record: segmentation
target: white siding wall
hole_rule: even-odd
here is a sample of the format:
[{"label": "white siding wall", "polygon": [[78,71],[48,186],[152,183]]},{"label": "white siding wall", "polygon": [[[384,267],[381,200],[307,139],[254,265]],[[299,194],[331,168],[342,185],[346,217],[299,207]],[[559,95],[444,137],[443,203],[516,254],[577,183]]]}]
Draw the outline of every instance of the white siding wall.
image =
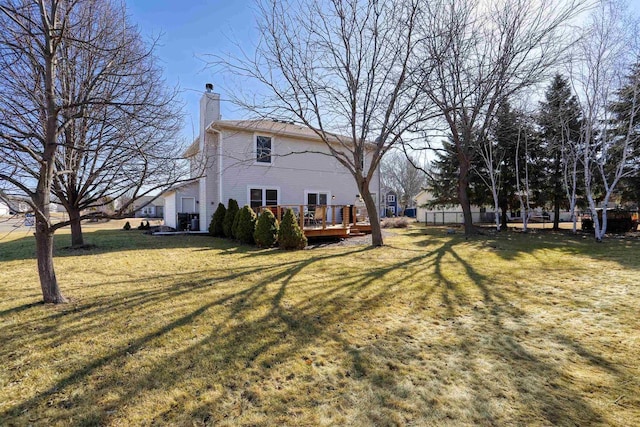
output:
[{"label": "white siding wall", "polygon": [[176,228],[177,215],[176,208],[176,192],[174,191],[165,195],[164,198],[165,207],[164,212],[164,225],[174,228]]},{"label": "white siding wall", "polygon": [[9,214],[9,210],[8,206],[3,203],[0,202],[0,216],[8,215]]},{"label": "white siding wall", "polygon": [[206,149],[207,175],[199,180],[199,198],[200,230],[203,231],[207,230],[213,214],[219,201],[219,196],[218,173],[219,169],[218,164],[219,160],[217,147],[218,135],[206,133],[205,140],[203,145]]},{"label": "white siding wall", "polygon": [[[164,195],[165,208],[164,209],[164,224],[171,227],[176,228],[177,222],[177,214],[182,212],[182,198],[188,197],[193,198],[197,201],[199,201],[199,188],[198,183],[194,183],[179,188]],[[198,208],[198,204],[196,204],[196,212]],[[208,221],[207,226],[208,228]]]},{"label": "white siding wall", "polygon": [[[229,198],[235,198],[241,207],[248,203],[248,188],[254,186],[279,188],[280,204],[306,204],[305,190],[327,191],[336,198],[327,201],[331,204],[353,204],[359,192],[352,176],[337,160],[330,156],[303,151],[329,152],[326,146],[321,142],[298,140],[287,137],[260,133],[260,135],[272,136],[272,164],[255,164],[254,139],[256,134],[242,131],[225,130],[223,136],[223,203],[227,204]],[[379,197],[379,182],[377,173],[369,189]],[[305,152],[298,154],[290,154],[294,152]]]}]

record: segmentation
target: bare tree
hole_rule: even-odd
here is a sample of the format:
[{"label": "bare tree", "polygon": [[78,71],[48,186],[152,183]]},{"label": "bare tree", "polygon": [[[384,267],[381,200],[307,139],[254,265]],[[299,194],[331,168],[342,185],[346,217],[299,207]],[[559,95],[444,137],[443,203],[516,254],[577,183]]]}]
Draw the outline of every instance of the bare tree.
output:
[{"label": "bare tree", "polygon": [[501,229],[500,211],[500,203],[499,194],[502,182],[502,170],[506,153],[494,138],[486,138],[486,140],[481,142],[478,146],[477,150],[483,165],[484,173],[478,171],[478,176],[485,184],[491,193],[494,204],[494,218],[497,232]]},{"label": "bare tree", "polygon": [[[584,171],[585,192],[594,223],[596,241],[600,241],[604,238],[607,227],[607,209],[617,186],[621,179],[630,175],[634,170],[631,166],[634,136],[633,131],[640,119],[640,82],[636,79],[625,79],[625,73],[630,72],[640,53],[637,24],[626,20],[626,11],[622,3],[615,1],[603,1],[591,16],[586,35],[579,47],[581,56],[572,68],[571,76],[580,104],[583,119],[581,148]],[[614,114],[611,107],[623,86],[625,88],[629,109],[624,117],[626,133],[620,135],[613,126]],[[602,205],[602,224],[597,214],[596,193],[598,188],[603,188]]]},{"label": "bare tree", "polygon": [[[53,183],[54,195],[68,212],[74,247],[84,245],[80,220],[90,217],[119,216],[141,195],[152,194],[177,182],[186,174],[177,161],[180,156],[179,146],[176,142],[182,122],[181,108],[176,101],[176,92],[167,90],[161,72],[152,54],[154,46],[145,44],[136,29],[126,21],[124,9],[102,2],[77,10],[82,16],[74,30],[73,38],[62,38],[59,47],[62,57],[74,59],[59,62],[59,97],[74,101],[74,105],[64,109],[61,113],[67,125],[59,135],[59,148],[56,158],[56,170]],[[103,208],[105,204],[120,198],[126,193],[128,201],[110,212]],[[76,43],[76,39],[92,41],[92,48]],[[111,64],[108,70],[104,70],[104,64]]]},{"label": "bare tree", "polygon": [[369,188],[384,154],[401,139],[404,133],[423,121],[429,113],[422,92],[427,74],[417,72],[432,59],[418,50],[426,35],[417,31],[422,18],[424,1],[406,0],[393,2],[370,0],[316,0],[286,1],[266,0],[259,3],[261,40],[254,55],[228,59],[220,58],[215,63],[235,75],[258,82],[267,89],[269,95],[258,100],[237,99],[246,107],[264,117],[281,117],[310,127],[326,145],[329,151],[352,175],[366,206],[372,226],[372,242],[375,247],[383,244],[376,203]]},{"label": "bare tree", "polygon": [[413,199],[426,185],[426,174],[421,170],[425,167],[417,166],[418,160],[409,154],[396,151],[388,152],[381,163],[380,170],[382,185],[393,190],[397,194],[405,210]]},{"label": "bare tree", "polygon": [[[141,98],[142,88],[134,95],[130,93],[137,87],[149,84],[144,73],[154,68],[151,49],[145,49],[138,33],[128,23],[119,3],[100,0],[5,0],[0,5],[0,98],[0,181],[2,193],[8,197],[23,196],[35,214],[35,234],[38,269],[44,301],[48,303],[60,303],[65,301],[58,284],[53,264],[53,240],[55,231],[68,223],[53,223],[50,214],[51,193],[54,188],[62,193],[65,184],[89,170],[103,178],[85,179],[83,185],[95,186],[84,194],[100,192],[95,187],[118,189],[120,180],[139,176],[137,169],[147,167],[146,159],[155,154],[144,152],[145,146],[140,139],[146,136],[144,123],[150,126],[148,105],[157,105],[154,92]],[[100,131],[130,133],[126,146],[117,147],[116,139],[95,137]],[[109,120],[111,115],[119,113],[129,118],[131,126],[122,128],[99,123]],[[92,165],[118,165],[108,172],[99,172]],[[119,156],[136,163],[129,165],[115,159]],[[109,87],[121,93],[115,98]],[[101,144],[113,146],[103,152]],[[130,154],[137,149],[137,155]]]},{"label": "bare tree", "polygon": [[[529,140],[527,131],[522,122],[519,122],[516,144],[515,164],[516,190],[520,206],[524,233],[528,231],[528,225],[532,211],[530,202],[531,194],[529,175],[529,168],[528,161],[521,162],[520,158],[529,159]],[[522,157],[521,152],[525,154]]]},{"label": "bare tree", "polygon": [[431,76],[423,87],[424,93],[440,110],[443,130],[450,135],[455,147],[459,165],[458,188],[459,200],[464,212],[465,234],[474,234],[468,193],[471,152],[477,146],[487,141],[486,134],[493,121],[496,110],[501,101],[524,88],[534,84],[545,78],[545,71],[556,65],[567,44],[574,40],[567,31],[569,21],[582,11],[580,0],[504,0],[496,2],[446,0],[431,8],[431,13],[425,14],[426,32],[440,36],[424,40],[424,56],[438,58],[436,68],[426,70]]}]

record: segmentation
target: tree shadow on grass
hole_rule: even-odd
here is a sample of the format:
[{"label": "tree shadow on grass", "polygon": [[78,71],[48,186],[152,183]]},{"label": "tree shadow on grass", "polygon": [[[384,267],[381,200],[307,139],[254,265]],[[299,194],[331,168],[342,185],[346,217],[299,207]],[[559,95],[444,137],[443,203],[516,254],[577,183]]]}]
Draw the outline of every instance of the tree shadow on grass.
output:
[{"label": "tree shadow on grass", "polygon": [[[85,242],[92,247],[85,249],[71,249],[71,236],[67,234],[56,235],[54,239],[54,257],[74,257],[118,252],[135,251],[149,249],[196,248],[200,250],[224,250],[230,253],[259,251],[259,249],[253,246],[240,245],[232,240],[197,235],[159,236],[149,235],[139,231],[107,230],[97,230],[85,234]],[[33,236],[29,236],[9,241],[0,241],[0,262],[30,259],[36,259],[35,252],[35,240]]]},{"label": "tree shadow on grass", "polygon": [[467,238],[459,230],[451,235],[447,234],[449,228],[438,226],[428,226],[421,225],[413,227],[407,234],[416,239],[416,245],[425,247],[450,241],[456,244],[476,245],[479,255],[484,251],[490,251],[497,254],[505,260],[517,261],[523,254],[538,257],[542,251],[553,251],[569,256],[582,256],[600,260],[606,260],[615,262],[626,268],[640,269],[640,262],[633,254],[640,252],[640,239],[622,239],[611,237],[600,243],[588,238],[583,234],[572,235],[572,233],[534,230],[526,233],[509,229],[499,232],[492,230],[481,230],[481,234]]},{"label": "tree shadow on grass", "polygon": [[[547,340],[579,355],[586,364],[603,368],[615,378],[622,375],[609,361],[558,331],[537,330],[524,311],[511,303],[510,296],[459,254],[456,241],[444,240],[424,250],[406,252],[401,260],[382,260],[386,249],[351,248],[334,253],[313,253],[301,260],[257,258],[254,264],[227,271],[223,265],[199,271],[151,276],[157,287],[138,289],[123,281],[121,297],[105,295],[26,320],[10,322],[0,328],[3,343],[0,354],[3,359],[12,357],[28,339],[57,349],[78,336],[99,336],[110,321],[126,335],[97,356],[69,362],[74,366],[45,388],[18,400],[0,412],[0,418],[20,425],[32,416],[51,417],[59,422],[72,418],[79,424],[101,425],[127,418],[133,408],[149,405],[148,424],[184,424],[194,420],[212,424],[230,422],[235,418],[249,424],[296,423],[295,415],[332,402],[353,414],[352,422],[386,425],[400,419],[407,423],[500,423],[583,424],[600,423],[604,421],[579,392],[562,379],[565,373],[536,349],[538,340]],[[364,337],[350,327],[362,319],[367,323],[390,326],[365,331]],[[356,258],[365,255],[381,259],[376,263],[348,265],[344,257]],[[510,418],[499,409],[506,404],[521,409],[521,418]],[[317,273],[335,264],[340,277]],[[465,420],[450,418],[458,407],[465,407]],[[355,393],[366,401],[360,409],[350,398]],[[143,328],[144,322],[154,318],[164,319],[150,328]],[[408,323],[391,328],[394,316]],[[304,284],[298,278],[303,272],[313,272]],[[319,418],[304,418],[301,423],[317,423]],[[31,360],[31,364],[47,365],[48,360]],[[18,312],[4,311],[0,316],[9,318]],[[396,302],[394,313],[386,310],[391,301]],[[310,354],[313,348],[321,348],[326,354]],[[154,402],[158,399],[169,399],[165,406]],[[452,274],[461,266],[462,276]],[[323,386],[322,393],[312,391]]]}]

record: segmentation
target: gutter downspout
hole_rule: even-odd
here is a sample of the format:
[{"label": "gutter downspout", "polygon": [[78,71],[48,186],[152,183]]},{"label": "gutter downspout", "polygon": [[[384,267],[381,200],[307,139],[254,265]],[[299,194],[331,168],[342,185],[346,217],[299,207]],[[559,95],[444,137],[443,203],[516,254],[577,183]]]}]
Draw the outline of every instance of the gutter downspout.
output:
[{"label": "gutter downspout", "polygon": [[206,130],[207,133],[213,133],[218,135],[218,195],[219,203],[223,203],[223,185],[222,181],[223,165],[223,158],[222,154],[223,144],[223,137],[222,132],[213,128],[213,122]]}]

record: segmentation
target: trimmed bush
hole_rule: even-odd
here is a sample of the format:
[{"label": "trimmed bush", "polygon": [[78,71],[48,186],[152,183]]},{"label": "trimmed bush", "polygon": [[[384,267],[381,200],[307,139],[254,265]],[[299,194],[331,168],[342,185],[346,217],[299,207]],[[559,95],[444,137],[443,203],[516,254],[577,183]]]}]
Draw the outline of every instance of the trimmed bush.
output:
[{"label": "trimmed bush", "polygon": [[126,230],[130,230],[131,228],[130,222],[128,221],[124,224],[123,229]]},{"label": "trimmed bush", "polygon": [[259,216],[255,227],[254,238],[256,244],[260,247],[270,247],[274,246],[277,240],[279,227],[276,219],[271,210],[265,209]]},{"label": "trimmed bush", "polygon": [[234,218],[234,220],[232,224],[232,235],[234,239],[238,239],[238,227],[240,216],[240,210],[242,209],[239,209]]},{"label": "trimmed bush", "polygon": [[223,223],[223,231],[224,237],[233,238],[233,225],[236,215],[239,210],[239,207],[237,201],[233,199],[229,199],[228,206],[225,215]]},{"label": "trimmed bush", "polygon": [[217,237],[224,237],[223,226],[224,221],[227,210],[223,203],[219,203],[217,208],[212,217],[208,230],[210,235]]},{"label": "trimmed bush", "polygon": [[303,232],[300,228],[295,215],[292,209],[287,209],[282,219],[278,233],[278,238],[279,246],[284,249],[303,249],[307,244],[307,239]]},{"label": "trimmed bush", "polygon": [[250,244],[254,244],[254,235],[256,220],[256,214],[247,204],[238,212],[237,216],[238,220],[237,219],[236,237],[241,243]]}]

